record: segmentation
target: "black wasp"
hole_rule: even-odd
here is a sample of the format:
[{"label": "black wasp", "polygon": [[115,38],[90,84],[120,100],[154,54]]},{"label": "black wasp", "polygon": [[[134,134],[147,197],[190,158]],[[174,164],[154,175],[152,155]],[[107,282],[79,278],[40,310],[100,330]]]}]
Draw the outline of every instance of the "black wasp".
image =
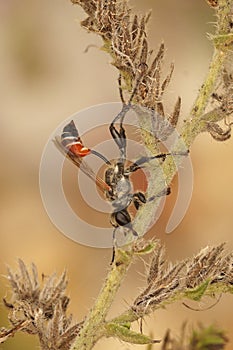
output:
[{"label": "black wasp", "polygon": [[[59,150],[67,157],[89,177],[93,180],[104,193],[107,200],[111,202],[113,209],[110,220],[111,224],[114,228],[113,235],[113,255],[112,262],[114,259],[116,233],[119,229],[124,231],[124,234],[128,229],[135,237],[139,236],[132,226],[132,220],[129,211],[129,207],[132,203],[137,210],[141,205],[158,197],[166,195],[170,193],[170,188],[167,188],[156,196],[150,197],[148,200],[143,192],[133,192],[132,184],[130,178],[131,174],[141,168],[145,164],[154,159],[160,159],[164,161],[166,157],[172,153],[162,153],[151,157],[143,156],[131,165],[127,166],[126,154],[127,146],[126,132],[123,123],[125,116],[130,109],[134,93],[127,104],[124,100],[120,89],[123,105],[119,114],[114,118],[109,127],[109,131],[119,150],[119,156],[116,161],[111,162],[98,152],[84,146],[78,132],[73,120],[64,127],[61,137],[56,137],[54,141]],[[104,179],[98,177],[90,167],[83,159],[90,154],[93,154],[99,157],[106,163],[107,167],[105,172]],[[116,128],[116,123],[119,123],[119,129]]]}]

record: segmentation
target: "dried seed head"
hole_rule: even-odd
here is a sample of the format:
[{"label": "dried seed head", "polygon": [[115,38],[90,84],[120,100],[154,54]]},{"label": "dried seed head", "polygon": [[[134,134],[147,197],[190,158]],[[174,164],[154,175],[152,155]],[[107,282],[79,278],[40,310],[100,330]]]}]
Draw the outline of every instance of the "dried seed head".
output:
[{"label": "dried seed head", "polygon": [[67,307],[69,302],[69,298],[65,294],[67,283],[65,271],[59,278],[54,274],[48,277],[44,278],[42,284],[39,283],[37,268],[33,263],[31,266],[31,274],[23,261],[19,259],[19,271],[14,272],[8,267],[8,277],[12,290],[13,294],[11,303],[4,301],[10,311],[8,316],[10,321],[13,325],[12,332],[16,331],[19,325],[21,330],[30,334],[36,334],[39,338],[42,349],[48,349],[48,344],[50,344],[50,350],[58,349],[63,350],[68,350],[72,342],[75,338],[81,328],[80,324],[71,325],[72,316],[67,316]]},{"label": "dried seed head", "polygon": [[205,295],[209,295],[209,287],[211,295],[221,293],[221,289],[232,291],[233,279],[233,254],[231,253],[226,255],[224,251],[224,243],[214,247],[206,247],[193,257],[175,264],[170,264],[165,257],[165,251],[163,247],[157,243],[153,251],[153,255],[149,264],[147,275],[147,285],[134,301],[132,309],[139,318],[166,304],[185,296],[193,300],[199,300]]},{"label": "dried seed head", "polygon": [[4,327],[0,328],[0,343],[4,343],[7,339],[13,336],[18,331],[23,330],[23,329],[26,325],[27,327],[28,321],[22,321],[18,323],[12,328],[10,329],[2,328]]},{"label": "dried seed head", "polygon": [[133,310],[138,314],[146,314],[150,312],[160,304],[177,293],[180,287],[180,283],[182,274],[182,271],[185,267],[185,262],[180,262],[174,265],[169,265],[165,258],[165,250],[161,245],[157,245],[151,260],[148,272],[147,279],[147,286],[140,294],[135,300],[133,304]]},{"label": "dried seed head", "polygon": [[[133,15],[129,6],[127,0],[112,1],[98,0],[88,2],[83,0],[71,0],[75,4],[79,4],[89,16],[81,24],[88,30],[101,36],[104,42],[104,49],[110,53],[113,59],[112,63],[120,72],[125,84],[123,88],[124,93],[131,93],[137,84],[138,84],[134,98],[134,102],[142,107],[148,108],[156,112],[163,118],[171,120],[171,125],[175,128],[179,116],[180,108],[180,98],[174,108],[174,112],[170,117],[166,117],[166,113],[163,103],[163,96],[167,89],[171,79],[174,68],[173,63],[167,75],[163,78],[162,70],[165,48],[163,42],[160,46],[157,54],[153,58],[152,51],[149,47],[146,30],[146,25],[150,18],[151,12],[143,16]],[[140,75],[140,82],[137,81]]]},{"label": "dried seed head", "polygon": [[224,243],[216,247],[207,247],[203,249],[187,263],[187,271],[185,281],[186,286],[189,288],[194,288],[200,285],[207,280],[211,281],[216,279],[222,271],[225,261],[223,255],[224,247]]}]

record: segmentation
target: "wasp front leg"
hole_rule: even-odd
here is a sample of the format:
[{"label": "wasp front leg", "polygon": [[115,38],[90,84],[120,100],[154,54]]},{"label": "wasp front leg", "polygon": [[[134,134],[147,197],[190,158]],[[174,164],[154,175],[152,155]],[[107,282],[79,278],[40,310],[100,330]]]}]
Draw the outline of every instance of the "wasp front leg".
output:
[{"label": "wasp front leg", "polygon": [[133,194],[133,203],[136,209],[138,210],[141,205],[146,203],[147,201],[146,197],[145,197],[144,193],[140,192],[137,192]]},{"label": "wasp front leg", "polygon": [[157,159],[161,159],[163,161],[165,160],[167,156],[171,155],[171,153],[161,153],[155,156],[147,157],[148,156],[143,156],[140,158],[135,162],[128,167],[125,172],[126,175],[130,175],[130,173],[137,171],[139,169],[143,168],[145,164],[149,163],[152,160]]},{"label": "wasp front leg", "polygon": [[133,194],[133,203],[135,207],[137,210],[139,209],[141,205],[145,204],[154,200],[157,198],[165,196],[170,194],[171,192],[171,191],[170,187],[167,187],[156,195],[152,196],[147,199],[143,192],[137,192]]},{"label": "wasp front leg", "polygon": [[130,173],[134,172],[144,167],[144,165],[155,159],[161,159],[162,163],[163,162],[165,161],[166,157],[171,156],[188,156],[189,152],[189,150],[186,150],[182,152],[175,152],[161,153],[154,156],[143,156],[136,161],[127,168],[125,172],[126,175],[130,175]]}]

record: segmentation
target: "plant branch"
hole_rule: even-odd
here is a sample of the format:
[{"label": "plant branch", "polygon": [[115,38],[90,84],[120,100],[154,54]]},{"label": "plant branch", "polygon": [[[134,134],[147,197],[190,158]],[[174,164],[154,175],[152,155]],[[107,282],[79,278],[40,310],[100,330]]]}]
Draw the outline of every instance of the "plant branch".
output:
[{"label": "plant branch", "polygon": [[117,292],[125,276],[132,261],[132,251],[125,252],[121,250],[117,250],[115,259],[110,271],[102,288],[99,295],[96,300],[96,302],[85,321],[82,329],[77,337],[72,349],[83,350],[88,350],[92,349],[94,345],[98,340],[101,337],[106,334],[104,326],[106,316],[111,306]]},{"label": "plant branch", "polygon": [[[136,111],[142,135],[142,140],[146,146],[148,151],[155,155],[158,150],[158,140],[155,135],[155,129],[151,115],[151,110],[166,119],[166,115],[162,100],[163,94],[171,78],[173,65],[165,80],[161,81],[161,69],[164,53],[164,44],[160,46],[157,56],[149,63],[149,51],[145,27],[149,16],[144,16],[139,19],[137,15],[132,17],[126,0],[108,2],[100,0],[85,1],[81,0],[71,0],[72,3],[81,5],[89,16],[82,22],[83,27],[101,36],[104,43],[104,50],[110,54],[113,59],[113,64],[119,71],[124,80],[124,93],[131,93],[140,73],[141,79],[133,103],[140,108],[148,108],[142,112]],[[169,151],[176,155],[175,160],[169,155],[161,165],[156,162],[150,164],[150,181],[147,193],[149,198],[163,191],[171,182],[177,171],[177,167],[182,163],[185,150],[189,149],[198,134],[202,132],[212,130],[212,137],[214,132],[221,135],[221,131],[214,123],[223,120],[225,115],[221,107],[216,108],[212,111],[205,111],[208,105],[222,71],[232,43],[232,25],[228,25],[232,17],[233,1],[220,0],[208,3],[213,3],[217,14],[216,35],[212,37],[215,48],[207,76],[199,92],[190,114],[182,128],[181,133]],[[92,348],[98,339],[104,335],[108,336],[105,320],[112,302],[134,256],[131,245],[128,251],[117,249],[117,258],[108,275],[101,291],[75,342],[73,349],[88,350]],[[143,236],[151,223],[151,219],[159,204],[161,198],[158,196],[154,201],[143,206],[139,209],[132,226],[139,236]],[[130,309],[112,321],[116,323],[132,322],[143,315]],[[171,120],[175,128],[180,110],[180,98],[178,98]],[[172,295],[171,299],[167,298],[165,304],[188,295],[178,291],[176,296]],[[210,284],[199,287],[207,293]],[[109,329],[113,332],[112,324],[109,324]],[[144,314],[152,311],[143,309]],[[163,131],[169,133],[168,127]],[[177,287],[170,285],[171,290]],[[158,307],[164,306],[161,302]],[[122,327],[125,332],[127,327]]]},{"label": "plant branch", "polygon": [[[229,41],[229,35],[232,39],[232,27],[230,23],[233,17],[233,1],[229,1],[221,0],[217,9],[217,15],[218,21],[216,25],[216,31],[215,40],[221,35],[221,43],[215,49],[206,78],[201,87],[189,117],[182,127],[181,136],[173,146],[172,152],[178,153],[184,149],[184,144],[189,149],[195,139],[201,132],[208,131],[209,124],[221,121],[227,115],[219,108],[205,114],[205,110],[217,83],[220,75],[223,71],[224,67],[224,63],[231,53],[230,50],[233,40]],[[179,167],[182,162],[182,156],[174,162],[171,157],[167,157],[164,163],[160,165],[162,169],[163,176],[161,178],[161,168],[159,172],[158,167],[151,168],[150,172],[151,180],[148,189],[148,197],[154,196],[156,193],[160,193],[164,188],[164,184],[170,184]],[[134,229],[142,236],[149,226],[151,221],[151,214],[156,212],[160,202],[160,198],[156,198],[153,202],[141,208],[137,214],[134,223]],[[139,115],[140,128],[147,131],[145,143],[153,154],[154,136],[154,131],[149,121],[149,117]]]}]

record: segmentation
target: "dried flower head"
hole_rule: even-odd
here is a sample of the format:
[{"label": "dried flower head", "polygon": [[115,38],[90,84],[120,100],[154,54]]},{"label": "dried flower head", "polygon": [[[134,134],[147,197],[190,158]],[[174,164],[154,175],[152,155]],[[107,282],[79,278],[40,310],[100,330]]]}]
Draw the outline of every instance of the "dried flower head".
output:
[{"label": "dried flower head", "polygon": [[10,310],[8,317],[15,329],[20,325],[19,329],[30,334],[34,334],[38,336],[42,349],[54,349],[68,350],[72,342],[78,333],[81,324],[75,324],[71,327],[72,315],[67,316],[67,307],[69,302],[69,298],[65,294],[67,283],[65,271],[59,278],[54,274],[48,277],[44,277],[40,286],[36,265],[32,264],[30,273],[23,261],[19,259],[19,271],[14,272],[8,267],[8,277],[13,293],[11,304],[4,299],[5,304]]},{"label": "dried flower head", "polygon": [[153,310],[175,300],[187,298],[198,301],[204,296],[213,296],[218,294],[222,291],[233,293],[233,253],[225,254],[224,243],[214,247],[206,247],[193,257],[173,264],[173,265],[166,260],[164,247],[157,243],[151,260],[149,266],[147,274],[147,285],[135,300],[133,304],[132,309],[138,317],[149,313]]},{"label": "dried flower head", "polygon": [[8,338],[12,337],[18,331],[22,330],[29,322],[27,321],[19,321],[15,326],[10,329],[7,329],[3,327],[0,328],[0,343],[1,343],[5,342]]},{"label": "dried flower head", "polygon": [[165,251],[163,246],[158,245],[155,250],[153,257],[152,257],[148,271],[147,280],[147,286],[139,296],[135,300],[133,304],[133,310],[138,314],[144,314],[148,313],[158,305],[165,301],[180,290],[181,284],[181,273],[185,266],[185,261],[179,262],[174,265],[168,264],[165,258]]},{"label": "dried flower head", "polygon": [[[170,82],[174,68],[172,63],[167,74],[163,77],[162,69],[164,60],[165,48],[164,43],[160,44],[157,54],[153,54],[153,50],[150,50],[147,35],[147,30],[146,26],[149,20],[151,12],[143,16],[133,15],[127,0],[115,0],[113,1],[99,0],[86,1],[82,0],[70,0],[75,4],[79,4],[89,16],[80,24],[89,31],[97,34],[102,37],[104,44],[103,48],[110,54],[113,59],[112,63],[119,71],[124,83],[123,89],[125,93],[131,93],[136,88],[133,102],[140,107],[144,107],[154,112],[154,116],[159,116],[163,119],[168,120],[170,126],[175,127],[180,113],[181,103],[180,96],[178,98],[173,111],[171,114],[166,114],[163,102],[163,96]],[[155,139],[161,140],[161,136],[155,135]],[[167,133],[163,132],[163,137]],[[158,117],[155,121],[158,122]]]},{"label": "dried flower head", "polygon": [[224,256],[224,248],[225,244],[223,243],[218,246],[214,247],[207,247],[203,249],[187,263],[187,271],[185,281],[186,286],[189,288],[194,288],[208,280],[211,281],[215,281],[225,268],[226,259],[229,259],[229,257]]}]

